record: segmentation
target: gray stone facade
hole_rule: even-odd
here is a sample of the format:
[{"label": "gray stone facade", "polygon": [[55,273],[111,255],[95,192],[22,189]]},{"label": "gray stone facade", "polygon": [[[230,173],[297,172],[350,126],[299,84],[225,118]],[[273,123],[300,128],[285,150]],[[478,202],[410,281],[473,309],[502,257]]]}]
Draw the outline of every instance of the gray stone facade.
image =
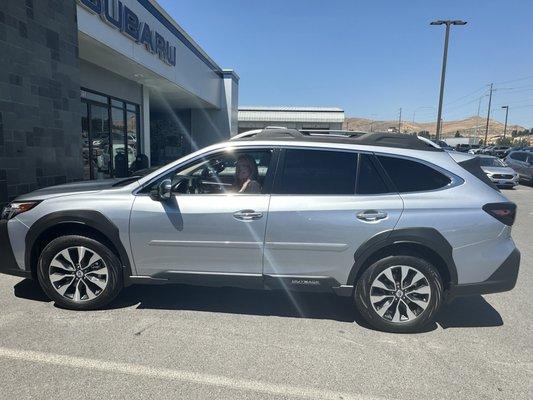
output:
[{"label": "gray stone facade", "polygon": [[81,179],[82,173],[80,79],[76,14],[76,6],[74,0],[2,0],[0,11],[0,205],[21,194],[43,187]]}]

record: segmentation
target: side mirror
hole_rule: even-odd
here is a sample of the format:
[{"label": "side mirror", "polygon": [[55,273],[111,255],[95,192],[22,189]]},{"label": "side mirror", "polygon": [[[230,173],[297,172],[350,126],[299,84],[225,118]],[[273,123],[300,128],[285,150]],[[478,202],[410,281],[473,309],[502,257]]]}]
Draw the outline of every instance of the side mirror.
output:
[{"label": "side mirror", "polygon": [[170,179],[166,179],[162,181],[161,181],[155,189],[151,191],[151,197],[156,200],[164,201],[170,199],[172,195],[172,186],[171,181]]}]

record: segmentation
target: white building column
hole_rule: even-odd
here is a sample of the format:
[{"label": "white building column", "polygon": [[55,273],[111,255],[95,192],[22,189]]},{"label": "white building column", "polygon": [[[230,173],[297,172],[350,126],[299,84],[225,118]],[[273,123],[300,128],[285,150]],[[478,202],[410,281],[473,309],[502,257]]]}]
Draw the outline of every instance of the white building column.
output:
[{"label": "white building column", "polygon": [[141,85],[142,95],[142,108],[141,112],[142,140],[143,140],[142,153],[146,155],[148,159],[148,166],[152,165],[151,164],[150,159],[150,99],[150,93],[149,88],[145,85]]},{"label": "white building column", "polygon": [[223,69],[223,75],[224,87],[225,103],[229,126],[230,136],[235,136],[238,132],[238,93],[239,77],[236,72],[231,69]]}]

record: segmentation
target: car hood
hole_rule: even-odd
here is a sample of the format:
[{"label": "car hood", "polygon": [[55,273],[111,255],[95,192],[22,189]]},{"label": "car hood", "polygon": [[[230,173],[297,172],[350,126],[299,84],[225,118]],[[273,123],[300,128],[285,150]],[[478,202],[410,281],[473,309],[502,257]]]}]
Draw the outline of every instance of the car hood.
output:
[{"label": "car hood", "polygon": [[55,197],[75,194],[84,192],[99,191],[106,189],[112,188],[116,183],[121,181],[123,179],[106,179],[104,180],[97,180],[77,182],[53,186],[40,189],[34,191],[23,195],[16,198],[15,201],[42,200]]},{"label": "car hood", "polygon": [[497,174],[506,174],[515,175],[516,173],[512,168],[508,167],[493,167],[481,166],[482,170],[486,173]]}]

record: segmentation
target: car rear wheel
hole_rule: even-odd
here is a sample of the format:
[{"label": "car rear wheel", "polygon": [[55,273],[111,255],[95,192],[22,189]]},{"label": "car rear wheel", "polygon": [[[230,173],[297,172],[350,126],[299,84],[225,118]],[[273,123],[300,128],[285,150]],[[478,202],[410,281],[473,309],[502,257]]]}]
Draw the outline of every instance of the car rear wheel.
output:
[{"label": "car rear wheel", "polygon": [[80,236],[70,235],[56,238],[45,247],[40,256],[38,264],[38,280],[46,294],[58,305],[65,308],[81,310],[97,309],[105,306],[115,298],[122,288],[121,263],[113,252],[105,245],[93,239]]},{"label": "car rear wheel", "polygon": [[436,268],[424,259],[411,256],[390,256],[374,263],[364,272],[356,284],[355,299],[355,304],[359,312],[368,323],[379,330],[403,333],[420,331],[433,322],[442,300],[442,280]]}]

